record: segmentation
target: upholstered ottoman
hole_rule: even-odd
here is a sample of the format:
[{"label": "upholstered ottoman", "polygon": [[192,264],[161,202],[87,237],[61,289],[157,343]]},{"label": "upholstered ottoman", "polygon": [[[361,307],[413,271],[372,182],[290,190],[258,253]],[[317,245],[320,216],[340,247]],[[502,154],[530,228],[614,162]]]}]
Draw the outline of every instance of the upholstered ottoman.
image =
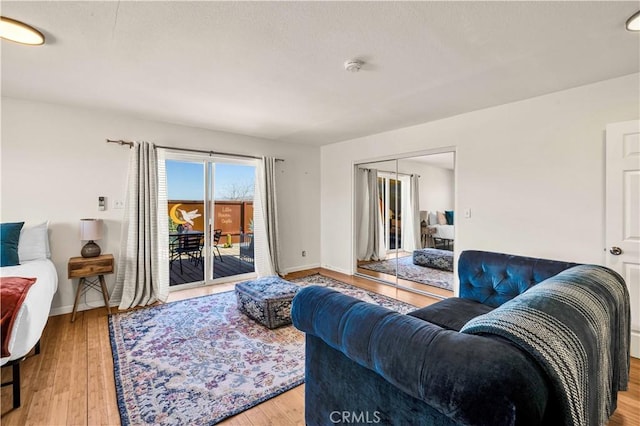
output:
[{"label": "upholstered ottoman", "polygon": [[446,271],[453,271],[454,262],[453,253],[454,252],[445,250],[427,248],[425,249],[413,250],[413,263],[416,265],[423,266]]},{"label": "upholstered ottoman", "polygon": [[251,318],[271,329],[285,325],[291,324],[291,302],[300,287],[281,278],[276,276],[270,276],[236,284],[235,291],[239,310]]}]

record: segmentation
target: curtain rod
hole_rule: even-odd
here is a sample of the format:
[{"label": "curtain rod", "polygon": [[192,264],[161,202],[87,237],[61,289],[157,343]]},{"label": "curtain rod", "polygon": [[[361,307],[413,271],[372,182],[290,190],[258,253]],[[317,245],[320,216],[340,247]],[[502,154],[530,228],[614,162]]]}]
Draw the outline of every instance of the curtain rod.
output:
[{"label": "curtain rod", "polygon": [[[238,154],[221,152],[201,150],[197,149],[184,148],[172,147],[168,146],[154,145],[158,148],[166,149],[170,150],[187,152],[202,153],[212,155],[219,155],[236,157],[245,158],[257,159],[261,159],[262,157],[244,154]],[[106,139],[106,143],[116,143],[122,146],[126,145],[132,148],[134,143],[131,141]],[[276,158],[275,161],[285,161],[284,159]]]},{"label": "curtain rod", "polygon": [[422,176],[415,174],[410,174],[392,171],[388,171],[376,169],[367,168],[366,170],[376,170],[376,171],[384,173],[401,175],[406,176],[414,176],[414,175],[419,178]]}]

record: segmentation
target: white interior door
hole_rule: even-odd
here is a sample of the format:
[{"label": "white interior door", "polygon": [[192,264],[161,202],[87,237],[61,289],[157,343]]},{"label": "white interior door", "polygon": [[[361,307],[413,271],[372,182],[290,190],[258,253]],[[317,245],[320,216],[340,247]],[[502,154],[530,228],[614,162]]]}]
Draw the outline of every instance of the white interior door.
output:
[{"label": "white interior door", "polygon": [[606,236],[607,266],[621,274],[624,278],[629,290],[631,301],[631,355],[640,359],[640,120],[609,124],[606,133]]}]

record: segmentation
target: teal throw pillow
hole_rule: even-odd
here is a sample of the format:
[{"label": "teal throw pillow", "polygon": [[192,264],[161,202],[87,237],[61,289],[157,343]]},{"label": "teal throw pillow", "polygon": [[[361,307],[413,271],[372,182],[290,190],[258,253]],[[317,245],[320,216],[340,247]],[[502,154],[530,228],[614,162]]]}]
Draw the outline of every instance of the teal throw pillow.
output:
[{"label": "teal throw pillow", "polygon": [[454,211],[445,211],[445,215],[446,221],[448,225],[453,225],[454,223]]},{"label": "teal throw pillow", "polygon": [[19,222],[17,223],[4,223],[0,224],[0,267],[19,265],[18,246],[21,230],[25,222]]}]

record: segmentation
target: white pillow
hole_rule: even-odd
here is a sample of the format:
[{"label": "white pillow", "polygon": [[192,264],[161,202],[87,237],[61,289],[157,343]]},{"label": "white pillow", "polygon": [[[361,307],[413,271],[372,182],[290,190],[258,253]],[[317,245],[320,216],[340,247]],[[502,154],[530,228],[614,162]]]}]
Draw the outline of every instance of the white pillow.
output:
[{"label": "white pillow", "polygon": [[435,212],[431,212],[430,210],[428,217],[429,217],[428,222],[429,225],[437,225],[438,223],[437,213]]},{"label": "white pillow", "polygon": [[438,224],[441,225],[447,225],[446,217],[444,213],[444,212],[437,211],[437,216]]},{"label": "white pillow", "polygon": [[18,254],[20,263],[25,261],[47,259],[51,257],[48,235],[48,221],[37,225],[22,228],[18,245]]}]

